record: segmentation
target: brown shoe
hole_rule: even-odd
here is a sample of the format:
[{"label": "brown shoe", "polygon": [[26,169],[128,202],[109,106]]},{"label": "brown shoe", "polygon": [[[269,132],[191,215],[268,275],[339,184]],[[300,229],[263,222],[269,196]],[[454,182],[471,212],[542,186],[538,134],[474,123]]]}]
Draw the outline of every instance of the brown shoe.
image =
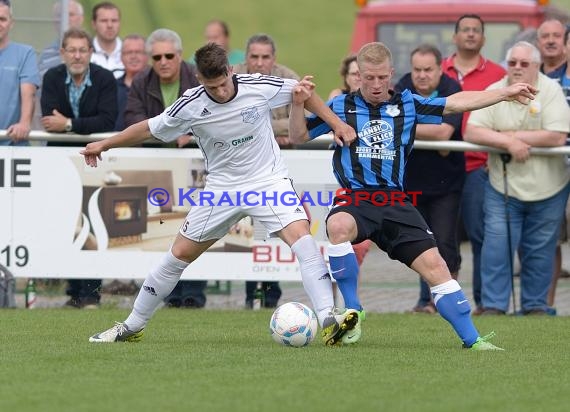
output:
[{"label": "brown shoe", "polygon": [[492,308],[483,308],[481,314],[483,316],[496,316],[505,315],[505,313],[504,311]]},{"label": "brown shoe", "polygon": [[484,313],[484,308],[481,306],[477,306],[472,312],[472,316],[479,316]]},{"label": "brown shoe", "polygon": [[431,302],[424,306],[420,305],[416,305],[412,310],[413,313],[435,314],[437,311],[434,305]]}]

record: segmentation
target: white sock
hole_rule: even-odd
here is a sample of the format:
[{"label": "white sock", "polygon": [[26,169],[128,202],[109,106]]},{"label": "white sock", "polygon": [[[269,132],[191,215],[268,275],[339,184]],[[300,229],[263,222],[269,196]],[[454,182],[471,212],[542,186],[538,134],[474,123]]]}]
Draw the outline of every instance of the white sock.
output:
[{"label": "white sock", "polygon": [[304,288],[310,298],[320,325],[322,326],[324,319],[328,317],[334,306],[334,300],[332,290],[332,284],[328,269],[315,241],[311,235],[305,235],[295,242],[291,247],[298,259]]},{"label": "white sock", "polygon": [[138,331],[144,328],[164,298],[170,294],[178,282],[184,269],[190,264],[175,257],[170,249],[157,266],[150,270],[134,302],[133,309],[128,317],[124,322],[131,331]]}]

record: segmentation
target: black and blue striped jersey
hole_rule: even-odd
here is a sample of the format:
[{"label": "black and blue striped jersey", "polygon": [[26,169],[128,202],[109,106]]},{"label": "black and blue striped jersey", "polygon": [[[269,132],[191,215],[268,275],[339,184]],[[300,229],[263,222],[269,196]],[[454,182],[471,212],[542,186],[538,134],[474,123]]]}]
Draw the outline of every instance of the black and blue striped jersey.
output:
[{"label": "black and blue striped jersey", "polygon": [[[413,146],[417,123],[441,124],[446,101],[445,97],[426,98],[413,94],[407,89],[399,93],[391,93],[391,98],[378,106],[373,106],[367,103],[359,92],[339,95],[328,102],[329,107],[344,121],[356,130],[357,138],[350,146],[336,147],[333,157],[333,171],[338,182],[343,188],[358,189],[364,188],[375,189],[389,188],[403,190],[405,165]],[[309,136],[313,138],[332,131],[330,127],[318,117],[313,116],[308,119]]]}]

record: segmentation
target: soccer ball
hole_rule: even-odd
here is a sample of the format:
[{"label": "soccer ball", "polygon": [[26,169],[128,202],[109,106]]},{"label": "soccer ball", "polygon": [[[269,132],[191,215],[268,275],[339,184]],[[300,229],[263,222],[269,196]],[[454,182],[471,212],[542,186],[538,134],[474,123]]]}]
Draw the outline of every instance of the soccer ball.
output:
[{"label": "soccer ball", "polygon": [[301,303],[295,302],[289,302],[278,307],[273,314],[270,321],[270,330],[272,338],[277,342],[286,346],[301,347],[306,346],[313,341],[318,329],[317,319],[313,311],[308,307]]}]

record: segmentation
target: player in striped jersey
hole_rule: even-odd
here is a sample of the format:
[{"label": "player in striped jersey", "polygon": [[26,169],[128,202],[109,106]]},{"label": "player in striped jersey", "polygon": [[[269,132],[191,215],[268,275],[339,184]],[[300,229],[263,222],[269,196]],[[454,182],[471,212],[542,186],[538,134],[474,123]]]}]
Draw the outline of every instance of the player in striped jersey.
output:
[{"label": "player in striped jersey", "polygon": [[[96,166],[102,152],[111,148],[139,144],[151,135],[165,141],[171,141],[182,135],[192,133],[204,155],[208,177],[205,190],[217,195],[212,202],[217,206],[199,205],[192,207],[171,248],[158,265],[150,271],[134,303],[133,310],[125,321],[91,337],[90,342],[136,341],[140,339],[144,328],[160,303],[173,289],[185,268],[228,232],[230,228],[245,216],[252,216],[265,226],[269,233],[277,235],[289,245],[298,258],[304,286],[311,300],[322,330],[323,339],[326,345],[340,344],[344,334],[356,326],[359,314],[352,309],[338,314],[333,309],[332,283],[324,260],[314,240],[310,235],[307,216],[302,208],[283,204],[238,204],[236,200],[240,193],[251,191],[276,195],[294,190],[271,127],[271,108],[292,104],[292,89],[299,83],[295,80],[261,75],[233,75],[224,48],[211,43],[197,50],[195,57],[201,86],[188,90],[160,115],[133,125],[109,139],[88,144],[82,152],[88,165]],[[337,133],[349,142],[356,138],[354,130],[344,123],[318,97],[306,101],[307,108],[323,117]],[[314,85],[308,77],[300,81],[304,88],[313,89]],[[218,200],[231,195],[234,201],[221,205]]]},{"label": "player in striped jersey", "polygon": [[[456,280],[452,278],[443,258],[439,254],[433,234],[408,197],[401,203],[389,201],[385,207],[376,206],[394,193],[402,195],[406,161],[413,145],[416,124],[441,124],[443,114],[474,110],[506,100],[516,100],[526,104],[537,92],[532,86],[520,83],[494,91],[462,92],[443,98],[424,98],[405,89],[402,93],[394,93],[389,89],[394,71],[390,50],[381,43],[370,43],[363,46],[357,56],[361,82],[359,91],[333,98],[328,104],[334,112],[356,130],[358,139],[350,145],[337,146],[333,158],[333,171],[341,187],[352,191],[343,206],[337,197],[327,219],[327,231],[330,243],[328,249],[331,273],[337,281],[347,307],[357,310],[362,310],[357,293],[357,280],[358,266],[351,245],[370,238],[393,259],[400,261],[419,273],[429,285],[438,312],[450,323],[466,347],[475,350],[501,350],[487,340],[490,336],[480,337],[471,319],[469,303]],[[290,119],[290,134],[295,143],[300,143],[332,130],[323,120],[314,116],[305,121],[302,102],[313,93],[302,84],[296,88]],[[355,343],[360,339],[361,327],[360,322],[342,338],[344,343]]]}]

